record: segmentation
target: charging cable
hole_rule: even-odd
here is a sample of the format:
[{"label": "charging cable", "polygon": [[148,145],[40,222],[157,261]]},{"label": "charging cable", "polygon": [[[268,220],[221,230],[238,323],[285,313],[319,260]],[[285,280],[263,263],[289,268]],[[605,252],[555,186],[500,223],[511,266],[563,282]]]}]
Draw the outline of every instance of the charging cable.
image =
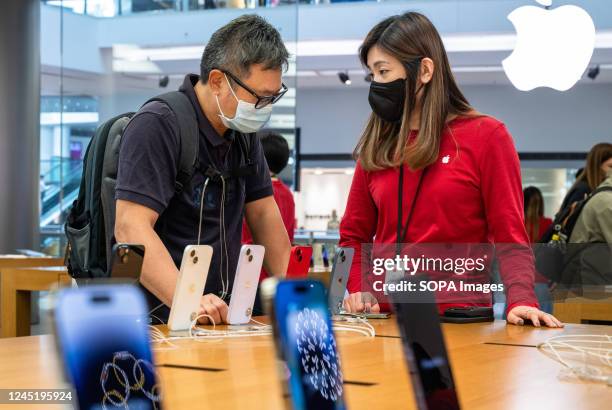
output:
[{"label": "charging cable", "polygon": [[[608,386],[612,386],[612,337],[607,335],[560,335],[551,338],[537,346],[539,350],[561,364],[565,367],[559,375],[559,378],[566,380],[576,379],[607,384]],[[570,362],[582,361],[579,365]],[[575,356],[570,360],[569,355]]]},{"label": "charging cable", "polygon": [[374,328],[365,318],[357,317],[344,317],[340,316],[339,318],[335,318],[333,329],[336,331],[346,331],[358,333],[363,335],[367,337],[374,337],[376,333]]}]

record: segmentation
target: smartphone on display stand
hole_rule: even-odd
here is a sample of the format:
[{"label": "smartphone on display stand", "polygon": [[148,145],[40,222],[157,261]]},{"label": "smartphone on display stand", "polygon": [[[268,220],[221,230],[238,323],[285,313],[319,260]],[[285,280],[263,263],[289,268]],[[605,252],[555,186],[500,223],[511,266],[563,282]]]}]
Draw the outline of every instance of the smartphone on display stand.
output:
[{"label": "smartphone on display stand", "polygon": [[152,359],[149,341],[147,309],[144,297],[138,288],[132,285],[116,285],[106,284],[89,286],[82,288],[67,288],[59,291],[54,315],[54,330],[59,354],[64,364],[65,377],[72,383],[77,396],[78,408],[82,410],[94,410],[112,408],[161,409],[161,393]]},{"label": "smartphone on display stand", "polygon": [[278,282],[274,295],[275,339],[284,364],[280,369],[280,375],[289,394],[285,401],[286,408],[301,410],[332,410],[345,409],[343,377],[324,286],[321,282],[310,280],[287,280]]},{"label": "smartphone on display stand", "polygon": [[168,328],[171,334],[183,334],[190,329],[192,323],[197,316],[200,309],[200,302],[203,295],[207,277],[213,253],[212,247],[208,245],[190,245],[185,248],[170,311],[168,323]]},{"label": "smartphone on display stand", "polygon": [[287,270],[286,278],[307,278],[313,251],[312,247],[306,246],[294,246],[291,250],[289,262]]},{"label": "smartphone on display stand", "polygon": [[[440,323],[439,313],[433,292],[429,291],[421,291],[414,295],[414,299],[406,303],[398,298],[396,294],[390,293],[391,298],[402,340],[404,354],[412,381],[415,399],[419,410],[456,410],[460,409],[459,401]],[[415,289],[419,289],[419,281],[428,281],[425,275],[404,278],[415,283]]]},{"label": "smartphone on display stand", "polygon": [[124,280],[135,283],[139,281],[145,254],[145,245],[133,244],[118,243],[113,246],[111,256],[111,265],[110,276],[111,280],[117,279]]},{"label": "smartphone on display stand", "polygon": [[227,323],[231,325],[240,325],[249,323],[251,319],[254,304],[257,292],[258,285],[265,252],[265,248],[260,245],[243,245],[240,252],[229,305],[228,312]]},{"label": "smartphone on display stand", "polygon": [[349,274],[352,264],[354,253],[354,248],[345,248],[339,247],[336,251],[333,264],[328,291],[328,301],[330,309],[332,315],[339,315],[343,310],[343,302],[346,292]]}]

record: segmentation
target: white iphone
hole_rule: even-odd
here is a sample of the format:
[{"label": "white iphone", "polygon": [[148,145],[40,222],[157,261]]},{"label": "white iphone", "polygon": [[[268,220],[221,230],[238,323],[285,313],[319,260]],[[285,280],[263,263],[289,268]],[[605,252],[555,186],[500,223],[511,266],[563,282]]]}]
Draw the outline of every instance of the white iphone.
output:
[{"label": "white iphone", "polygon": [[168,326],[169,331],[173,332],[189,330],[192,322],[197,316],[200,309],[200,303],[204,290],[213,252],[212,246],[206,245],[190,245],[185,247],[176,286],[169,317]]},{"label": "white iphone", "polygon": [[243,245],[240,252],[229,305],[227,323],[231,325],[236,325],[249,323],[252,313],[265,252],[265,247],[258,245]]}]

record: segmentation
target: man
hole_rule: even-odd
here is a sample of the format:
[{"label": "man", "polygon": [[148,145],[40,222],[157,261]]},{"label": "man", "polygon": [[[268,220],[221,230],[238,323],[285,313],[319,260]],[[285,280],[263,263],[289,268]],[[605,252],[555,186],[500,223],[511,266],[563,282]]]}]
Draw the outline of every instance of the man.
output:
[{"label": "man", "polygon": [[[269,168],[273,187],[275,201],[280,211],[290,242],[293,242],[295,227],[295,204],[292,191],[277,177],[287,165],[290,153],[289,147],[287,142],[281,135],[271,132],[261,136],[261,142],[266,160]],[[253,243],[253,239],[251,234],[247,225],[243,225],[242,238],[242,242],[246,244]],[[264,269],[262,269],[260,280],[265,279],[268,275]]]},{"label": "man", "polygon": [[[271,180],[261,146],[253,134],[268,121],[273,104],[287,91],[280,78],[287,65],[289,55],[278,32],[262,18],[254,15],[243,15],[216,31],[205,48],[202,58],[200,75],[187,75],[180,90],[187,95],[196,112],[199,131],[198,166],[191,180],[180,193],[174,195],[180,149],[179,126],[176,116],[165,103],[156,101],[145,104],[133,118],[124,132],[120,154],[116,193],[116,212],[115,237],[118,242],[145,244],[146,253],[141,276],[141,281],[151,309],[150,315],[166,322],[171,306],[184,247],[196,243],[212,245],[214,253],[201,304],[201,313],[208,315],[216,324],[225,321],[240,245],[243,213],[256,242],[266,247],[264,267],[274,275],[283,275],[288,263],[290,243],[274,198]],[[245,165],[251,161],[251,174],[244,176],[226,177],[234,170]],[[250,148],[245,155],[245,138],[250,138]]]},{"label": "man", "polygon": [[[583,208],[577,220],[569,241],[571,243],[601,243],[612,244],[612,191],[599,192],[590,199]],[[596,188],[599,189],[606,187],[612,189],[612,171],[608,171],[607,178]]]},{"label": "man", "polygon": [[567,287],[577,295],[587,297],[594,296],[598,294],[606,294],[604,288],[612,283],[612,171],[608,171],[607,177],[597,188],[581,210],[568,242],[565,258],[565,268],[561,275],[562,281],[561,291]]}]

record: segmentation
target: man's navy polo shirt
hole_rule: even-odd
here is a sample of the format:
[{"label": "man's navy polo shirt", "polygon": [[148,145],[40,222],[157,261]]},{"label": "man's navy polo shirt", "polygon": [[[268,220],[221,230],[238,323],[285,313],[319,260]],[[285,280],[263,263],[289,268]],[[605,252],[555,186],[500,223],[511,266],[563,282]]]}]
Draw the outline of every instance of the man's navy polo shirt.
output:
[{"label": "man's navy polo shirt", "polygon": [[[175,115],[165,103],[156,101],[145,104],[134,116],[124,131],[121,144],[116,191],[116,199],[127,200],[147,207],[160,214],[155,229],[176,264],[179,268],[185,246],[197,243],[200,200],[205,179],[204,172],[211,163],[221,172],[228,172],[236,166],[245,165],[246,160],[237,141],[238,131],[228,130],[222,137],[216,132],[202,111],[193,86],[200,80],[198,75],[187,75],[179,90],[186,94],[196,110],[200,136],[199,151],[199,165],[190,182],[179,195],[175,195],[175,182],[179,164],[180,142],[178,121]],[[222,294],[221,272],[229,275],[228,294],[231,292],[241,241],[242,222],[246,203],[274,195],[269,172],[260,141],[254,134],[247,134],[246,138],[251,138],[250,157],[255,165],[255,174],[241,178],[231,178],[226,182],[225,199],[225,222],[227,257],[221,258],[220,221],[222,185],[220,181],[209,182],[205,195],[201,243],[211,245],[214,250],[212,261],[206,284],[205,293]],[[157,308],[153,314],[163,320],[167,320],[169,309],[165,306],[158,307],[161,303],[154,295],[144,289],[151,309]]]}]

